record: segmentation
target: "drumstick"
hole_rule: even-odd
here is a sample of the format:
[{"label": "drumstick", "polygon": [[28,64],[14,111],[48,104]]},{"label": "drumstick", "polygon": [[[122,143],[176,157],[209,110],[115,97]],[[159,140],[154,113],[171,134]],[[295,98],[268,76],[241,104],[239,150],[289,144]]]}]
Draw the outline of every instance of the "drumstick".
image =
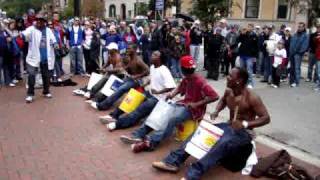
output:
[{"label": "drumstick", "polygon": [[234,116],[233,121],[234,123],[237,119],[238,112],[239,110],[239,106],[236,106],[235,110],[234,114],[235,112]]}]

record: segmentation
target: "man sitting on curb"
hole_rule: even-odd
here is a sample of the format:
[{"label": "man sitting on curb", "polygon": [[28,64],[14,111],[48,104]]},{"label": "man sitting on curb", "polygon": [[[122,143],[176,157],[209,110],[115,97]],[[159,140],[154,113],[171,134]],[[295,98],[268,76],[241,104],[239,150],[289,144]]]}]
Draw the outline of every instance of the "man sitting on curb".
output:
[{"label": "man sitting on curb", "polygon": [[140,86],[142,83],[142,78],[148,75],[149,73],[149,69],[147,65],[137,56],[136,51],[136,46],[134,45],[130,45],[127,50],[128,56],[129,56],[129,60],[128,64],[124,68],[128,74],[128,77],[124,79],[124,82],[114,94],[109,97],[105,98],[103,101],[99,102],[95,102],[91,103],[91,106],[96,109],[101,110],[107,110],[124,94],[130,90],[130,88],[134,88]]},{"label": "man sitting on curb", "polygon": [[169,70],[165,65],[165,57],[160,51],[156,51],[152,53],[151,59],[153,64],[150,68],[150,86],[151,92],[146,91],[145,95],[147,98],[136,110],[131,113],[120,116],[123,112],[118,108],[111,114],[112,116],[108,115],[104,117],[100,117],[101,124],[107,124],[107,128],[111,131],[117,129],[127,128],[132,126],[136,124],[139,120],[149,115],[157,103],[159,99],[165,99],[167,93],[173,90],[176,86],[173,78]]},{"label": "man sitting on curb", "polygon": [[[217,105],[216,110],[211,116],[211,119],[215,120],[220,112],[226,107],[228,107],[230,112],[230,123],[224,123],[216,124],[220,129],[224,130],[224,134],[205,156],[191,165],[187,171],[186,175],[186,179],[191,180],[198,180],[208,169],[217,165],[224,159],[228,157],[233,152],[239,152],[239,150],[243,145],[251,142],[252,138],[248,132],[254,128],[264,126],[270,122],[270,117],[266,108],[259,96],[254,93],[246,87],[249,75],[246,70],[238,68],[232,69],[230,74],[227,78],[227,88],[225,91],[224,95]],[[185,150],[186,145],[190,140],[192,136],[190,136],[177,150],[173,151],[162,161],[152,163],[153,167],[162,170],[173,172],[177,172],[180,165],[184,163],[189,156],[189,155]]]},{"label": "man sitting on curb", "polygon": [[184,95],[184,99],[176,104],[171,105],[175,108],[174,114],[170,114],[171,117],[166,128],[163,130],[154,131],[151,135],[147,137],[147,134],[154,130],[145,124],[144,124],[137,130],[134,132],[132,137],[125,136],[121,136],[121,140],[126,143],[132,144],[132,148],[133,152],[137,153],[143,151],[153,150],[161,141],[172,134],[176,125],[180,124],[189,119],[198,120],[202,119],[206,111],[206,105],[217,100],[218,100],[219,96],[211,87],[203,77],[195,73],[195,63],[191,56],[183,56],[180,61],[183,74],[185,76],[178,88],[168,95],[166,99],[170,99],[174,98],[178,94]]}]

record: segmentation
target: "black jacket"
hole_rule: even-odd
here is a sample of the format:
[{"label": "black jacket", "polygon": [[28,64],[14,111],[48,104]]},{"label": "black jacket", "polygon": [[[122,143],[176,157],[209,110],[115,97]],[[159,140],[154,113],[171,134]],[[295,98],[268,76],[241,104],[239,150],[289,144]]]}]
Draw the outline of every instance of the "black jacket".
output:
[{"label": "black jacket", "polygon": [[240,34],[239,39],[239,41],[241,44],[239,48],[239,55],[241,56],[258,57],[258,50],[259,52],[258,45],[258,39],[257,35],[253,32],[248,32],[245,34]]}]

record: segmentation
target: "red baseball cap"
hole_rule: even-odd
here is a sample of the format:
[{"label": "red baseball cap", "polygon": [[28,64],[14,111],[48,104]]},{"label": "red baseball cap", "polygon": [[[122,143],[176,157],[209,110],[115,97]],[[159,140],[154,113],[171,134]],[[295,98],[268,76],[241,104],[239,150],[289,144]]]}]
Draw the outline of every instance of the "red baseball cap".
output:
[{"label": "red baseball cap", "polygon": [[183,56],[180,58],[180,63],[183,68],[196,68],[196,66],[195,62],[192,57],[193,56],[187,55]]}]

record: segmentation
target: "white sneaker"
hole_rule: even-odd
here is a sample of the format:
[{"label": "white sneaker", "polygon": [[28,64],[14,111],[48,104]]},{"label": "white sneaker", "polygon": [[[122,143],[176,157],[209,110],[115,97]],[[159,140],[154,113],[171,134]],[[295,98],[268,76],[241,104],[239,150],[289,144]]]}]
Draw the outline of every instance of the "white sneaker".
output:
[{"label": "white sneaker", "polygon": [[86,93],[85,92],[79,89],[77,89],[72,92],[76,95],[82,96]]},{"label": "white sneaker", "polygon": [[114,122],[112,122],[106,125],[109,131],[112,131],[116,129],[116,123]]},{"label": "white sneaker", "polygon": [[93,100],[86,100],[85,102],[90,104],[94,102]]},{"label": "white sneaker", "polygon": [[59,78],[58,77],[57,82],[62,82],[62,80],[63,79]]},{"label": "white sneaker", "polygon": [[88,99],[90,99],[90,92],[86,92],[86,94],[85,92],[83,96]]},{"label": "white sneaker", "polygon": [[13,83],[9,83],[9,87],[14,87],[17,86]]},{"label": "white sneaker", "polygon": [[278,88],[278,86],[274,84],[272,84],[270,85],[274,88]]},{"label": "white sneaker", "polygon": [[297,87],[297,84],[295,83],[293,83],[290,85],[292,88]]},{"label": "white sneaker", "polygon": [[252,85],[248,85],[247,88],[249,89],[253,89],[253,86]]},{"label": "white sneaker", "polygon": [[51,93],[46,93],[48,94],[44,94],[44,97],[48,98],[52,98],[53,97]]},{"label": "white sneaker", "polygon": [[93,108],[98,110],[97,104],[98,103],[95,102],[91,103],[91,107],[93,107]]},{"label": "white sneaker", "polygon": [[308,78],[304,81],[308,82],[311,82],[311,79]]},{"label": "white sneaker", "polygon": [[25,100],[26,100],[26,103],[31,103],[33,100],[33,96],[27,96]]},{"label": "white sneaker", "polygon": [[16,79],[12,80],[13,85],[14,84],[17,84],[19,81]]}]

